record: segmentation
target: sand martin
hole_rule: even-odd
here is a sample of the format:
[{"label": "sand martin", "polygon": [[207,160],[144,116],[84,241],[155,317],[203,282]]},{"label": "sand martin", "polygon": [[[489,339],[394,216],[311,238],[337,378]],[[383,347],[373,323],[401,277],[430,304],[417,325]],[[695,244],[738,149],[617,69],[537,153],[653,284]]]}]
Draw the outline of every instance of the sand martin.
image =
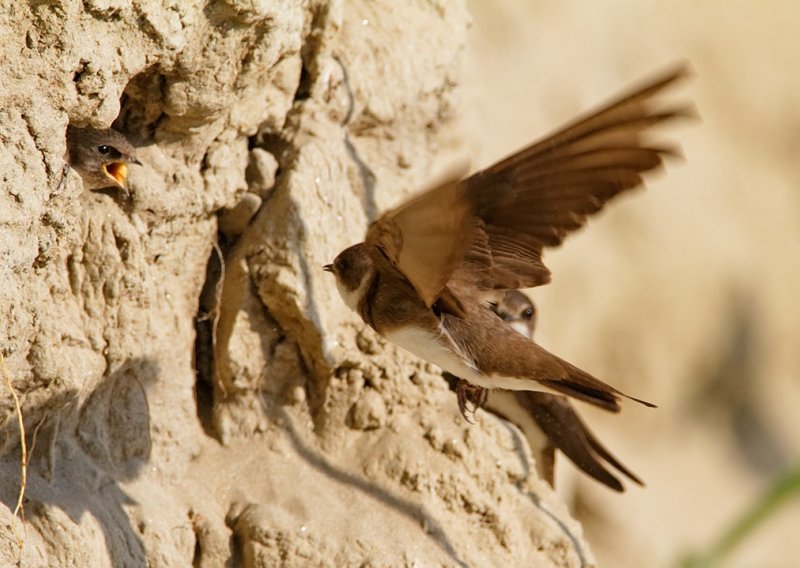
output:
[{"label": "sand martin", "polygon": [[69,126],[67,130],[67,148],[66,161],[82,178],[85,189],[91,190],[114,187],[127,191],[128,164],[142,164],[136,157],[134,147],[123,134],[113,129],[80,128]]},{"label": "sand martin", "polygon": [[[642,481],[617,460],[597,439],[580,417],[566,396],[532,391],[511,391],[495,389],[488,392],[485,404],[486,409],[507,419],[515,424],[522,430],[536,459],[538,475],[554,487],[556,450],[559,450],[586,474],[616,491],[624,491],[623,483],[605,466],[610,465],[635,483],[642,485]],[[526,295],[516,290],[507,291],[492,307],[495,313],[518,332],[533,340],[536,321],[536,307]],[[458,379],[453,377],[450,385],[457,384]]]},{"label": "sand martin", "polygon": [[512,329],[491,310],[490,301],[498,292],[542,285],[550,281],[550,273],[541,260],[544,247],[555,247],[616,195],[642,184],[643,174],[660,166],[664,156],[678,153],[670,146],[652,144],[648,137],[654,127],[675,118],[692,114],[687,107],[664,107],[657,104],[657,95],[687,73],[682,67],[662,75],[548,137],[465,179],[446,182],[387,212],[368,228],[365,241],[345,249],[324,269],[333,273],[342,300],[382,336],[476,387],[488,389],[535,390],[564,394],[616,413],[621,397],[630,397],[558,357]]}]

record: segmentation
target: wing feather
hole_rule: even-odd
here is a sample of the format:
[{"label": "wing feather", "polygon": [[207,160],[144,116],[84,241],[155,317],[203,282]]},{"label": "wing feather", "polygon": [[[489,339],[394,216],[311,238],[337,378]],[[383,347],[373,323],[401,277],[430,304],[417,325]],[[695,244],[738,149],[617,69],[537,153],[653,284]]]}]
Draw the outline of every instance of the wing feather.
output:
[{"label": "wing feather", "polygon": [[456,268],[451,280],[470,283],[481,289],[508,289],[539,286],[550,281],[550,273],[541,260],[543,248],[559,246],[566,236],[584,225],[588,217],[600,211],[608,201],[623,192],[643,184],[643,174],[660,167],[664,157],[679,153],[671,146],[648,144],[646,137],[653,127],[674,119],[693,114],[685,107],[660,112],[650,98],[687,73],[681,67],[551,136],[468,178],[466,196],[475,203],[476,215],[482,222],[473,224],[472,242],[482,244],[481,248],[467,250],[464,262]]},{"label": "wing feather", "polygon": [[375,246],[405,275],[428,307],[435,302],[457,265],[461,263],[466,252],[471,246],[471,223],[474,213],[473,203],[464,197],[464,184],[456,181],[444,184],[427,192],[399,207],[386,213],[371,226],[366,237],[367,244]]},{"label": "wing feather", "polygon": [[377,247],[408,278],[428,307],[441,297],[450,298],[445,288],[473,287],[484,291],[533,287],[550,282],[550,273],[542,261],[543,248],[559,246],[566,236],[584,225],[588,217],[600,211],[608,201],[625,191],[643,184],[643,174],[661,166],[664,157],[678,154],[674,147],[652,144],[646,139],[653,127],[693,113],[684,106],[660,111],[653,98],[665,88],[687,74],[686,67],[678,67],[596,111],[574,122],[556,133],[461,181],[452,180],[383,215],[369,230],[365,241]]}]

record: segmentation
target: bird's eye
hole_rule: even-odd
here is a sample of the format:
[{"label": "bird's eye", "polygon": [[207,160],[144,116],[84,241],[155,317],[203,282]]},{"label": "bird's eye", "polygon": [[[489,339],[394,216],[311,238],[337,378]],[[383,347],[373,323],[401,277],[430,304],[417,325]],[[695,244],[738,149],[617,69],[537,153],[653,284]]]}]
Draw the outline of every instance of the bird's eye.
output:
[{"label": "bird's eye", "polygon": [[105,155],[109,153],[111,148],[107,145],[101,145],[97,147],[98,152],[101,154]]},{"label": "bird's eye", "polygon": [[523,312],[522,317],[525,319],[531,319],[533,314],[533,309],[529,307]]}]

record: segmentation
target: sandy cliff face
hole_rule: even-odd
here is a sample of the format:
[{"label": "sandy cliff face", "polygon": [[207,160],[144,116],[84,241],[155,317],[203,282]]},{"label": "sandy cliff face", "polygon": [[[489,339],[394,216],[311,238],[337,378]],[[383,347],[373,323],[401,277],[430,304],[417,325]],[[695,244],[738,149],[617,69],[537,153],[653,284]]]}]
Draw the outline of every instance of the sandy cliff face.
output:
[{"label": "sandy cliff face", "polygon": [[[480,414],[477,427],[464,424],[439,374],[379,339],[345,308],[321,267],[345,246],[358,240],[375,213],[405,197],[428,177],[435,156],[450,148],[468,19],[462,4],[419,1],[400,8],[391,2],[276,2],[218,1],[200,5],[115,1],[16,4],[0,9],[0,50],[4,80],[0,86],[0,342],[12,386],[21,398],[29,456],[25,525],[11,517],[20,481],[19,432],[8,387],[3,386],[0,476],[0,558],[27,566],[219,566],[227,561],[248,566],[512,565],[577,566],[593,563],[580,528],[535,475],[517,433],[489,415]],[[131,195],[83,191],[78,175],[69,171],[64,192],[55,194],[62,173],[66,124],[106,126],[112,123],[131,138],[144,165],[131,167]],[[21,552],[12,534],[12,525],[25,541]]]}]

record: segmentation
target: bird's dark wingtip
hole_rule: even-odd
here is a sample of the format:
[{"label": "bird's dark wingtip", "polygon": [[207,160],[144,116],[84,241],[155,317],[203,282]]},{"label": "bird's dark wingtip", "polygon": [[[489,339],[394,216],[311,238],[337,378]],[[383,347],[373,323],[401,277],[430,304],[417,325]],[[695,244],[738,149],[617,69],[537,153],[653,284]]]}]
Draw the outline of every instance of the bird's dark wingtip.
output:
[{"label": "bird's dark wingtip", "polygon": [[[603,390],[593,385],[588,385],[573,378],[573,377],[562,379],[546,379],[538,381],[547,386],[560,393],[585,402],[614,413],[619,413],[621,409],[617,395],[612,391]],[[577,378],[582,375],[576,375]]]},{"label": "bird's dark wingtip", "polygon": [[659,408],[656,404],[640,399],[626,395],[624,395],[625,397],[642,405],[649,408]]}]

